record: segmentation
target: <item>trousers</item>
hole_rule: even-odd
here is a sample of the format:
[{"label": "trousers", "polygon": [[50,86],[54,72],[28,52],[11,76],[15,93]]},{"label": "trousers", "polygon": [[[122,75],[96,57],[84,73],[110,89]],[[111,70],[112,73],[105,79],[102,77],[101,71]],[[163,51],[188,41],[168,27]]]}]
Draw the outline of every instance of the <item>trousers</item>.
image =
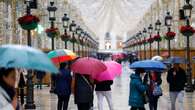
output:
[{"label": "trousers", "polygon": [[98,110],[103,110],[103,101],[104,97],[105,97],[108,103],[110,110],[114,110],[113,106],[112,97],[112,92],[110,91],[96,91],[97,96],[98,100]]}]

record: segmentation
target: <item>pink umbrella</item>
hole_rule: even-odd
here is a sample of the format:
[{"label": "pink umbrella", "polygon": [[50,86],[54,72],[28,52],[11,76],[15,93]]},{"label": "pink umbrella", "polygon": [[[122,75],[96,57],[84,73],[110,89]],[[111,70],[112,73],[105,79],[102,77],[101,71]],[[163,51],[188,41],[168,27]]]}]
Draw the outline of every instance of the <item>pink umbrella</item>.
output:
[{"label": "pink umbrella", "polygon": [[122,71],[122,67],[121,64],[118,63],[114,61],[106,61],[105,64],[107,66],[107,70],[95,76],[95,78],[93,75],[93,78],[99,81],[113,80],[115,77],[121,75]]},{"label": "pink umbrella", "polygon": [[115,61],[106,61],[104,62],[107,67],[109,71],[109,72],[113,73],[117,75],[121,75],[122,71],[122,67],[121,64],[120,64]]},{"label": "pink umbrella", "polygon": [[75,73],[81,74],[85,74],[95,76],[99,73],[101,73],[107,69],[106,65],[104,63],[97,59],[88,57],[83,57],[85,58],[80,58],[74,62],[71,66],[71,70]]}]

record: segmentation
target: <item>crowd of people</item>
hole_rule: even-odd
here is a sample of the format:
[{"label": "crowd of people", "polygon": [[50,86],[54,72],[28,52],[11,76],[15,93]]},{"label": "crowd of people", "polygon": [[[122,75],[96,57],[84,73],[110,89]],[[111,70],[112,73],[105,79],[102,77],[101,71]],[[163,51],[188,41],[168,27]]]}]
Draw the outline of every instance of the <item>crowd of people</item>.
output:
[{"label": "crowd of people", "polygon": [[[144,105],[148,103],[149,103],[149,106],[150,110],[157,110],[158,106],[158,101],[159,97],[163,95],[163,92],[161,86],[162,82],[161,75],[163,73],[156,71],[152,71],[146,72],[143,68],[139,68],[135,70],[135,74],[133,74],[129,77],[131,78],[130,85],[129,106],[131,106],[131,110],[145,110],[145,109]],[[178,65],[180,64],[173,64],[173,67],[168,70],[167,75],[167,81],[169,85],[169,92],[171,103],[171,110],[176,110],[176,99],[178,98],[179,105],[180,105],[179,109],[182,110],[184,110],[183,106],[184,90],[185,85],[186,81],[186,74],[184,70]],[[141,77],[144,76],[144,78]]]},{"label": "crowd of people", "polygon": [[[114,110],[112,99],[111,85],[114,83],[112,80],[105,81],[101,81],[93,80],[90,75],[74,74],[71,73],[70,64],[71,63],[65,62],[60,64],[56,64],[56,66],[59,70],[59,74],[56,75],[55,81],[55,85],[54,94],[56,94],[58,98],[57,110],[68,110],[68,106],[71,93],[74,94],[74,101],[77,106],[78,110],[92,110],[94,105],[93,101],[94,97],[94,90],[96,93],[98,101],[97,106],[98,104],[98,110],[104,110],[103,102],[103,98],[105,97],[109,105],[110,110]],[[137,68],[134,73],[130,75],[130,79],[129,89],[130,87],[129,96],[129,105],[131,110],[145,110],[145,104],[149,103],[150,110],[157,110],[158,106],[158,99],[164,94],[161,87],[162,81],[161,76],[162,72],[156,71],[147,71],[143,68]],[[19,94],[15,91],[16,86],[15,85],[17,79],[16,76],[18,72],[15,68],[0,68],[0,110],[19,110],[18,95],[21,97],[20,101],[20,105],[24,104],[24,88],[26,80],[24,72],[20,70],[20,76],[18,85],[19,90]],[[186,80],[186,76],[185,71],[181,68],[179,64],[173,64],[172,68],[169,69],[167,73],[167,81],[169,85],[170,96],[171,102],[171,110],[176,110],[175,103],[178,97],[179,103],[183,104],[184,90]],[[37,88],[42,89],[41,83],[43,78],[45,74],[44,72],[36,71],[38,82]]]}]

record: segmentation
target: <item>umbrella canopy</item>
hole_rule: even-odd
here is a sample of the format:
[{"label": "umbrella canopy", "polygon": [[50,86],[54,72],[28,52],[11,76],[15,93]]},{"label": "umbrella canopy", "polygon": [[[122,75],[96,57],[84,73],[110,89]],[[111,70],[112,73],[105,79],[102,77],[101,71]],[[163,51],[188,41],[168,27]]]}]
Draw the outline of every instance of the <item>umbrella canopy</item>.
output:
[{"label": "umbrella canopy", "polygon": [[115,61],[106,61],[103,63],[107,66],[107,70],[108,70],[112,73],[116,74],[117,75],[121,75],[122,71],[122,65],[118,63]]},{"label": "umbrella canopy", "polygon": [[76,54],[69,50],[65,49],[56,49],[58,50],[54,50],[48,53],[48,57],[52,60],[53,63],[61,63],[67,61],[74,60],[76,58]]},{"label": "umbrella canopy", "polygon": [[92,75],[92,76],[102,72],[106,70],[107,68],[105,64],[99,60],[94,58],[86,57],[82,58],[80,58],[74,62],[71,66],[71,70],[75,73],[83,74]]},{"label": "umbrella canopy", "polygon": [[161,62],[160,61],[148,60],[143,60],[141,61],[137,61],[131,64],[130,67],[132,69],[140,68],[144,68],[146,70],[165,70],[166,69],[166,65],[165,65]]},{"label": "umbrella canopy", "polygon": [[113,80],[115,77],[121,75],[122,71],[122,67],[121,64],[118,63],[114,61],[108,61],[104,62],[107,68],[107,70],[99,74],[95,77],[93,78],[99,81]]},{"label": "umbrella canopy", "polygon": [[175,56],[168,58],[168,59],[163,61],[164,63],[173,64],[185,64],[187,62],[185,58],[177,56]]},{"label": "umbrella canopy", "polygon": [[48,58],[46,54],[41,51],[27,46],[17,45],[2,45],[0,48],[0,67],[9,68],[21,68],[37,70],[46,71],[53,73],[58,73],[58,69],[54,66],[50,59]]}]

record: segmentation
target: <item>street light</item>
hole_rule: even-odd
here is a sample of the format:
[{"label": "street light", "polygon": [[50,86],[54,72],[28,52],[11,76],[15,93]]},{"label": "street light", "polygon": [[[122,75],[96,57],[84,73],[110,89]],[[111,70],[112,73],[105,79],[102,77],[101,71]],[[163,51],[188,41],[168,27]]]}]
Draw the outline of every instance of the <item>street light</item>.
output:
[{"label": "street light", "polygon": [[[78,36],[78,41],[79,43],[80,41],[80,39],[82,30],[79,25],[76,29],[76,33]],[[80,44],[78,43],[78,51],[78,55],[80,55]]]},{"label": "street light", "polygon": [[[171,32],[172,20],[173,19],[171,15],[170,16],[170,12],[167,12],[167,14],[165,18],[165,26],[167,26],[168,30],[168,32]],[[172,56],[171,55],[171,49],[170,44],[171,42],[170,41],[172,40],[168,39],[168,57]]]},{"label": "street light", "polygon": [[140,61],[142,59],[141,50],[141,46],[140,41],[141,43],[141,37],[142,35],[141,30],[138,34],[137,32],[136,38],[138,43],[139,49]]},{"label": "street light", "polygon": [[[26,100],[25,109],[36,109],[36,107],[34,103],[34,91],[32,77],[33,79],[32,70],[29,70],[27,76],[27,95]],[[27,15],[31,15],[31,10],[30,3],[33,1],[31,0],[25,0],[26,7],[26,11]],[[27,30],[27,38],[28,46],[32,46],[31,41],[31,30]]]},{"label": "street light", "polygon": [[[49,21],[51,21],[51,28],[54,28],[54,21],[56,20],[55,13],[57,9],[58,8],[54,6],[54,2],[50,2],[50,7],[49,5],[47,9],[49,13]],[[52,42],[52,50],[54,50],[54,37],[51,38]]]},{"label": "street light", "polygon": [[84,50],[84,45],[83,47],[84,43],[85,32],[82,30],[84,29],[82,29],[80,38],[82,51],[81,52],[83,58],[84,56],[84,52],[83,54]]},{"label": "street light", "polygon": [[72,31],[72,42],[73,48],[73,52],[75,52],[75,43],[76,37],[75,39],[76,26],[75,21],[72,21],[72,22],[69,27],[70,31],[71,33]]},{"label": "street light", "polygon": [[145,27],[143,31],[144,43],[144,59],[146,59],[146,44],[145,46],[146,42],[145,44],[146,39],[146,35],[147,31]]},{"label": "street light", "polygon": [[[69,20],[70,20],[66,13],[65,13],[63,17],[62,18],[63,25],[64,31],[65,38],[66,36],[67,38],[68,39],[68,35],[67,30],[69,26]],[[67,41],[69,40],[65,40],[64,39],[65,45],[65,49],[67,49]]]},{"label": "street light", "polygon": [[186,0],[186,4],[183,6],[184,14],[186,18],[190,18],[192,13],[192,8],[194,7],[190,4],[190,0]]},{"label": "street light", "polygon": [[171,15],[170,16],[170,12],[167,12],[167,14],[165,18],[165,26],[170,27],[172,26],[172,19],[173,19]]},{"label": "street light", "polygon": [[[191,63],[190,58],[191,60],[190,55],[190,42],[189,38],[190,40],[190,35],[185,36],[187,37],[186,44],[186,48],[187,62],[187,81],[186,92],[193,92],[192,79],[192,74]],[[190,19],[193,6],[190,4],[190,0],[186,0],[186,3],[183,7],[184,12],[186,21],[186,25],[189,26],[190,26],[190,22],[189,18]]]},{"label": "street light", "polygon": [[88,33],[86,33],[84,41],[85,41],[85,55],[87,58],[88,54],[87,49],[88,37]]},{"label": "street light", "polygon": [[[157,35],[160,36],[160,29],[161,23],[159,19],[158,19],[155,24],[156,32],[157,30]],[[157,44],[157,49],[158,47],[157,51],[157,54],[160,55],[160,41],[158,39]]]},{"label": "street light", "polygon": [[[49,20],[51,23],[51,29],[55,28],[54,27],[54,21],[56,20],[55,13],[57,9],[58,8],[54,6],[54,2],[50,2],[50,6],[47,7],[47,11],[49,12]],[[51,86],[50,93],[53,93],[54,92],[55,84],[55,76],[53,75],[51,75]],[[51,44],[52,42],[52,50],[56,49],[54,47],[54,37],[51,37],[51,42],[52,40]]]},{"label": "street light", "polygon": [[[150,40],[152,38],[152,34],[153,30],[152,24],[150,24],[148,28],[148,32],[150,35]],[[150,59],[152,56],[152,52],[151,48],[152,44],[151,46],[152,42],[149,42],[150,48]]]}]

